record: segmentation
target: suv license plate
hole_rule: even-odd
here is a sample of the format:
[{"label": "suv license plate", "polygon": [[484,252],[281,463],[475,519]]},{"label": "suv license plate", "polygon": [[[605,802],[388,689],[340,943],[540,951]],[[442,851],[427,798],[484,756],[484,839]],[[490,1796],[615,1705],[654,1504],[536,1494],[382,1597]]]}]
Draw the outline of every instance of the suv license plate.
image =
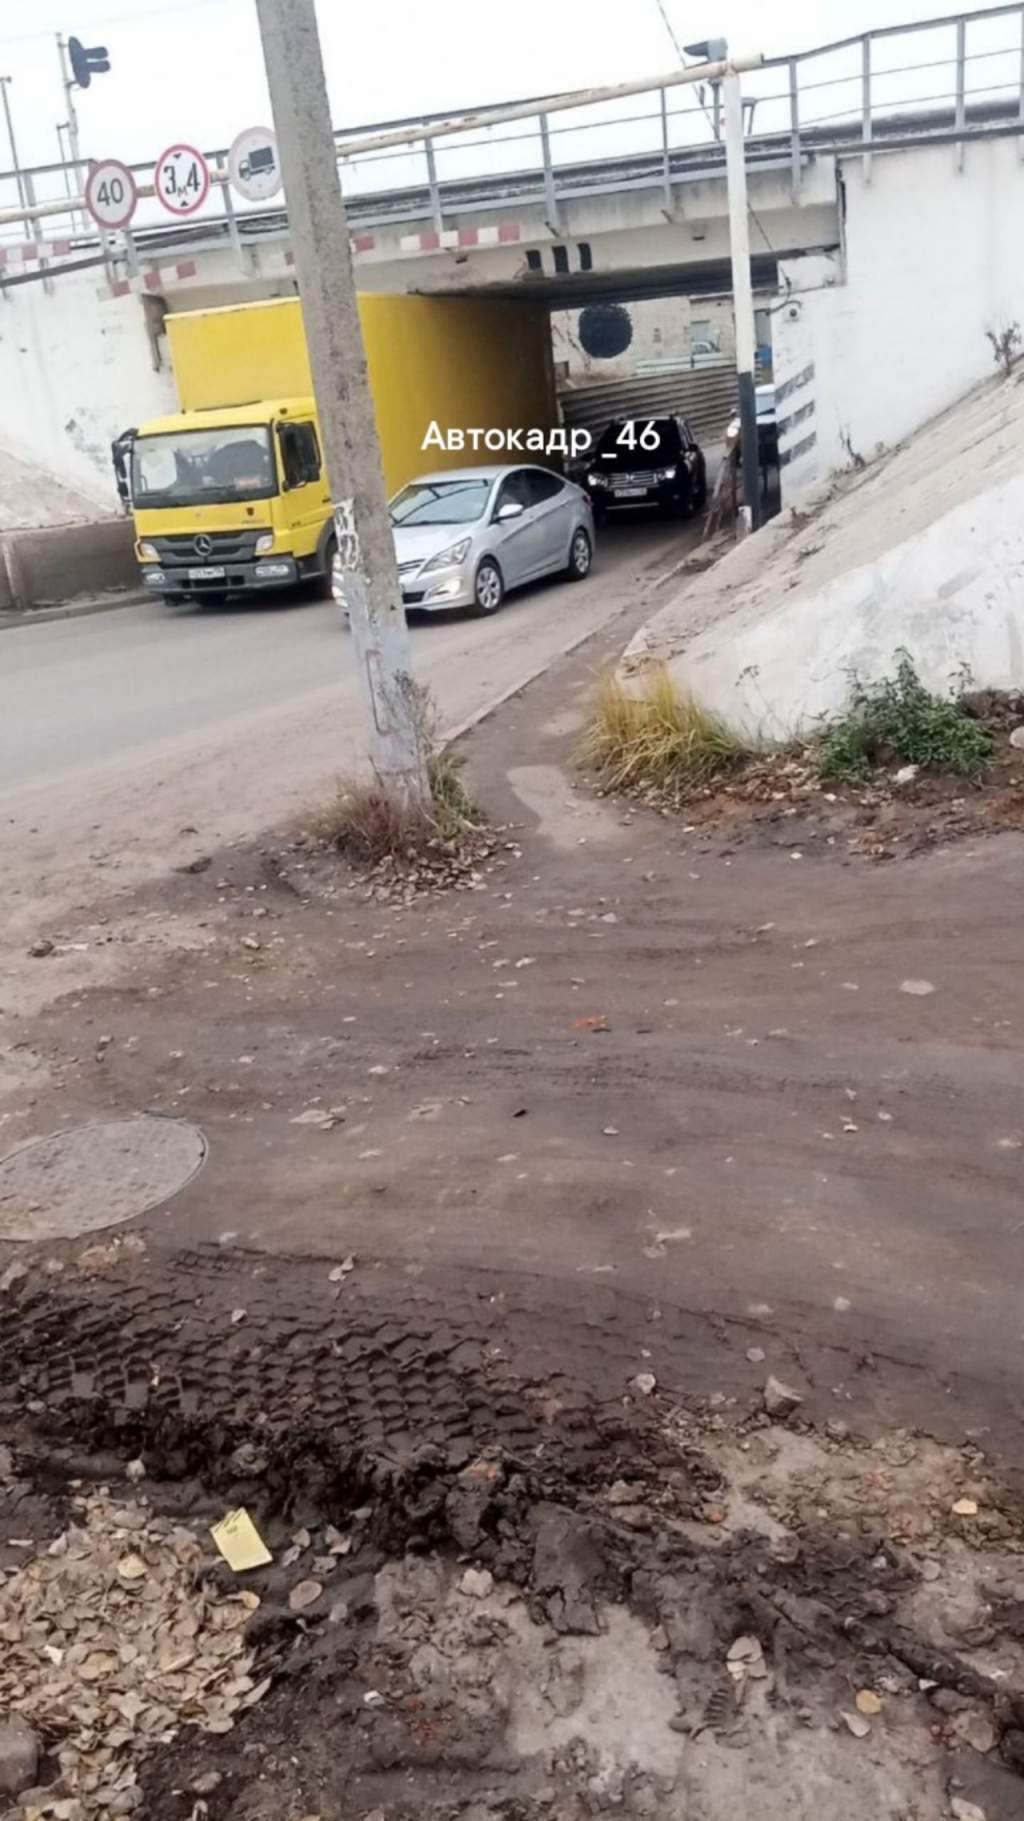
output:
[{"label": "suv license plate", "polygon": [[226,571],[224,567],[209,567],[189,568],[188,577],[189,581],[220,580],[225,579]]},{"label": "suv license plate", "polygon": [[614,487],[614,497],[620,499],[645,497],[648,491],[648,487],[638,486]]}]

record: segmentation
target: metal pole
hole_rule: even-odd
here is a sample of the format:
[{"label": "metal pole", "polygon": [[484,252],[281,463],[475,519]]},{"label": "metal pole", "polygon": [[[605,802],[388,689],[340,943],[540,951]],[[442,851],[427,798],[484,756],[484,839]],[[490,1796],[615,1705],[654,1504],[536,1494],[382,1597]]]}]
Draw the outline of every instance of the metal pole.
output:
[{"label": "metal pole", "polygon": [[56,128],[59,152],[59,159],[63,168],[63,173],[65,192],[70,200],[73,194],[68,166],[69,154],[64,142],[64,134],[66,130],[66,123],[57,123]]},{"label": "metal pole", "polygon": [[[966,124],[966,20],[962,17],[956,21],[956,126],[959,131],[965,130]],[[965,159],[965,146],[962,138],[957,143],[955,155],[956,169],[963,172]]]},{"label": "metal pole", "polygon": [[[1022,7],[1020,14],[1021,35],[1020,56],[1020,83],[1018,117],[1023,129],[1024,127],[1024,7]],[[1024,160],[1024,132],[1023,130],[1017,141],[1019,159]]]},{"label": "metal pole", "polygon": [[[74,82],[68,67],[66,41],[58,33],[57,42],[62,82],[66,99],[68,115],[66,126],[76,189],[82,191],[80,147],[77,114],[73,97]],[[73,211],[71,217],[72,230],[79,226],[78,215]]]},{"label": "metal pole", "polygon": [[[0,76],[0,93],[2,97],[8,139],[19,201],[23,208],[27,206],[27,199],[19,160],[8,90],[13,80],[9,75]],[[29,222],[25,221],[25,233],[27,238],[31,238],[32,231]]]},{"label": "metal pole", "polygon": [[664,207],[666,214],[671,214],[673,207],[673,195],[672,188],[668,99],[666,91],[663,87],[660,91],[660,108],[662,151],[662,178]]},{"label": "metal pole", "polygon": [[798,202],[801,185],[802,165],[799,106],[799,80],[797,58],[792,58],[789,67],[790,126],[791,140],[791,180],[794,200]]},{"label": "metal pole", "polygon": [[339,178],[314,0],[257,0],[257,9],[291,227],[291,238],[334,511],[342,583],[368,715],[371,760],[381,781],[415,804],[427,801],[429,793],[421,718],[411,671],[409,645],[357,304],[346,213]]},{"label": "metal pole", "polygon": [[560,236],[560,225],[554,171],[552,163],[549,126],[546,112],[538,115],[542,151],[545,200],[546,224],[553,235]]},{"label": "metal pole", "polygon": [[740,413],[744,508],[749,530],[757,526],[760,516],[759,467],[755,382],[755,332],[749,234],[742,96],[739,73],[729,69],[723,81],[723,98],[732,278],[735,318],[737,381]]},{"label": "metal pole", "polygon": [[[865,146],[870,145],[873,135],[872,98],[872,61],[871,54],[872,40],[870,34],[865,34],[862,43],[862,136]],[[872,160],[869,152],[865,152],[862,162],[863,179],[866,184],[871,182],[872,172]]]}]

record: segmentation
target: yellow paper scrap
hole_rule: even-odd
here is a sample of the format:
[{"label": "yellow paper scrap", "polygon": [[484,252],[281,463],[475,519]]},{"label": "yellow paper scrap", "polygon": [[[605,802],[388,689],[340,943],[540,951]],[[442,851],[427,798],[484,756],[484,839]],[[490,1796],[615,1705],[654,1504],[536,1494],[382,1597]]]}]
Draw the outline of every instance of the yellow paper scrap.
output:
[{"label": "yellow paper scrap", "polygon": [[221,1554],[235,1572],[241,1572],[269,1564],[273,1559],[248,1512],[242,1507],[227,1513],[211,1530],[211,1536]]}]

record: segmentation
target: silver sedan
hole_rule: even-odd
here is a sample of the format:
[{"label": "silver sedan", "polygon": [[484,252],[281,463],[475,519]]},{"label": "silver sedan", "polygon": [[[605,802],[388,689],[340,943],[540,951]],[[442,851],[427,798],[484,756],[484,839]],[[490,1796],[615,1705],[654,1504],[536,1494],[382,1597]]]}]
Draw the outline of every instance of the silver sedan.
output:
[{"label": "silver sedan", "polygon": [[[483,616],[495,613],[510,589],[549,574],[562,573],[572,580],[584,580],[591,568],[594,544],[593,514],[589,498],[581,488],[542,467],[505,465],[449,470],[415,478],[389,502],[403,599],[405,607],[434,611],[466,607]],[[335,596],[343,606],[340,571],[335,567]]]}]

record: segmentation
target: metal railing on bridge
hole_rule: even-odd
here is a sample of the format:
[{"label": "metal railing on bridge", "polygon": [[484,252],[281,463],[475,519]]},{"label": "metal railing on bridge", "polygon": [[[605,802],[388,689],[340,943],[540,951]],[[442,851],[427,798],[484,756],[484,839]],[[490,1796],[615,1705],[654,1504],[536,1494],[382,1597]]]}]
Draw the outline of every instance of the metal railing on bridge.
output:
[{"label": "metal railing on bridge", "polygon": [[[679,71],[648,82],[621,85],[610,98],[547,96],[451,116],[426,116],[335,134],[343,187],[355,232],[408,224],[442,235],[454,216],[462,224],[537,203],[552,234],[559,235],[563,206],[582,195],[653,188],[671,212],[681,187],[724,169],[717,82],[681,88]],[[969,140],[1013,133],[1024,155],[1024,0],[935,20],[889,26],[786,57],[771,58],[743,76],[749,169],[788,168],[797,197],[809,158],[858,153],[869,173],[873,157],[905,145],[949,141],[957,165]],[[169,222],[152,195],[153,163],[133,165],[143,200],[129,233],[99,237],[81,211],[80,192],[85,173],[64,162],[0,173],[0,283],[18,283],[65,266],[104,262],[137,271],[144,259],[222,243],[235,249],[288,237],[284,207],[249,207],[235,197],[227,180],[227,152],[219,147],[208,155],[214,181],[204,210],[187,222]]]}]

